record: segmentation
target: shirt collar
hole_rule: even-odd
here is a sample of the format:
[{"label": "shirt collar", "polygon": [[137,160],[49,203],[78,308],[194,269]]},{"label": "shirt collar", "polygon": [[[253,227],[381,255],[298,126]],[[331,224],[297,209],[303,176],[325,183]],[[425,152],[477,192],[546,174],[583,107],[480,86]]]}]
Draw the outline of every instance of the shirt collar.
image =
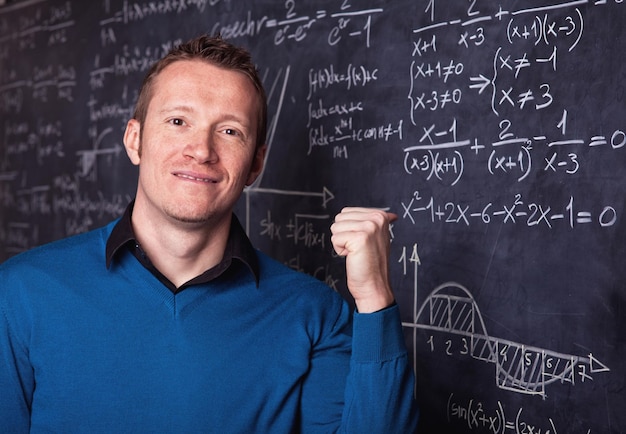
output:
[{"label": "shirt collar", "polygon": [[[260,274],[257,255],[253,246],[236,216],[232,214],[230,230],[223,257],[219,264],[186,283],[183,287],[193,284],[205,283],[215,278],[232,266],[234,259],[245,265],[254,277],[258,288]],[[113,228],[106,243],[106,265],[108,269],[116,257],[120,255],[123,248],[139,249],[132,225],[131,219],[134,201],[127,206],[123,215]],[[149,261],[146,257],[146,261],[139,261],[150,270]],[[160,278],[164,276],[156,276]]]}]

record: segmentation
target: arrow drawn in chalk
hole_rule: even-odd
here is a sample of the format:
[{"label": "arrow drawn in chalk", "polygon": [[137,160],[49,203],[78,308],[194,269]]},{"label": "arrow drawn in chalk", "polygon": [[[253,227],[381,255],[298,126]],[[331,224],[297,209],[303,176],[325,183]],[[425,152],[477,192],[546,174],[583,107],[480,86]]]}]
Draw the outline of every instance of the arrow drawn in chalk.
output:
[{"label": "arrow drawn in chalk", "polygon": [[250,188],[246,189],[247,192],[283,195],[305,197],[322,197],[322,205],[325,209],[328,202],[334,199],[334,194],[324,186],[322,192],[317,192],[295,191],[275,189],[265,188]]}]

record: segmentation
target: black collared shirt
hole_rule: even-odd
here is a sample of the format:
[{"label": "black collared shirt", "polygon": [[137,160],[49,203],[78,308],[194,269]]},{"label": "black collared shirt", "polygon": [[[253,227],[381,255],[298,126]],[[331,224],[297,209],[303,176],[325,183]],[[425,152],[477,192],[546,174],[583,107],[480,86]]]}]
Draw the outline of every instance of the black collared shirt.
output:
[{"label": "black collared shirt", "polygon": [[154,266],[141,247],[136,239],[132,225],[131,218],[134,202],[131,202],[127,207],[123,216],[114,227],[107,241],[106,248],[106,266],[109,267],[117,255],[121,254],[123,249],[128,249],[138,259],[140,263],[159,279],[163,284],[173,292],[177,293],[189,286],[209,282],[217,278],[232,267],[236,261],[246,266],[253,275],[258,287],[259,276],[258,260],[254,248],[234,213],[232,217],[229,235],[222,260],[218,264],[185,283],[178,288]]}]

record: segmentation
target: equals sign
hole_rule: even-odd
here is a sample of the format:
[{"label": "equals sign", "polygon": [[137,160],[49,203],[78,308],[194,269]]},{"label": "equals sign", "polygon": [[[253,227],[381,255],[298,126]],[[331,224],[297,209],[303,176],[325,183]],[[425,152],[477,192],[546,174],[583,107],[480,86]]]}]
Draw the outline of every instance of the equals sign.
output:
[{"label": "equals sign", "polygon": [[326,11],[321,10],[316,12],[316,19],[321,19],[326,17]]},{"label": "equals sign", "polygon": [[592,221],[590,212],[578,212],[577,215],[577,223],[591,223]]},{"label": "equals sign", "polygon": [[607,143],[606,138],[603,136],[594,136],[591,138],[591,142],[589,144],[590,147],[602,145],[606,145]]}]

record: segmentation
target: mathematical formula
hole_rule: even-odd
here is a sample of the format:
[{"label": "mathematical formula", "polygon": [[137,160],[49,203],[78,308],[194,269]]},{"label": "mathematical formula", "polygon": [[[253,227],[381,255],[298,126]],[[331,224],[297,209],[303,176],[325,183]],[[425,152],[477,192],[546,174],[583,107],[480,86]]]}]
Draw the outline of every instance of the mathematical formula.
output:
[{"label": "mathematical formula", "polygon": [[[332,252],[329,229],[335,212],[347,204],[385,208],[399,215],[391,227],[392,274],[415,369],[419,358],[445,363],[476,363],[499,393],[497,401],[461,387],[434,391],[444,397],[439,421],[465,427],[466,431],[505,434],[551,434],[571,432],[566,415],[537,416],[533,410],[555,399],[550,389],[568,390],[573,403],[605,392],[601,385],[620,377],[621,348],[615,341],[587,343],[585,335],[561,342],[572,327],[567,316],[555,319],[551,349],[490,335],[478,323],[494,311],[492,274],[529,275],[513,261],[490,262],[488,270],[464,270],[465,252],[459,252],[457,265],[441,255],[458,238],[491,244],[491,225],[505,230],[510,243],[542,244],[547,230],[554,248],[589,245],[602,262],[601,272],[585,263],[587,287],[570,289],[588,323],[602,322],[588,304],[591,296],[614,323],[602,330],[620,328],[617,258],[624,252],[619,244],[625,202],[619,194],[626,152],[625,95],[622,49],[624,1],[595,0],[505,2],[429,0],[424,2],[324,1],[235,2],[220,0],[105,0],[89,6],[66,0],[31,0],[0,9],[0,254],[5,258],[58,237],[84,232],[122,215],[137,182],[121,142],[125,123],[132,116],[140,80],[151,64],[192,33],[217,33],[251,48],[268,95],[268,127],[266,169],[244,193],[240,218],[255,245],[266,247],[289,267],[315,276],[337,291],[345,290],[344,262]],[[427,293],[417,291],[419,279],[440,278],[450,272],[471,287],[477,299],[459,283]],[[529,302],[547,292],[547,284],[522,282]],[[522,308],[520,318],[503,318],[501,327],[513,329],[526,319]],[[610,395],[598,397],[607,408],[622,407],[622,401]],[[580,434],[600,433],[588,415]],[[585,349],[571,354],[559,350],[559,344]],[[525,397],[523,405],[511,404],[506,396]],[[549,276],[551,288],[567,279]],[[546,265],[563,258],[545,257]],[[468,250],[481,251],[482,246],[472,244]],[[475,325],[471,330],[453,324]]]}]

